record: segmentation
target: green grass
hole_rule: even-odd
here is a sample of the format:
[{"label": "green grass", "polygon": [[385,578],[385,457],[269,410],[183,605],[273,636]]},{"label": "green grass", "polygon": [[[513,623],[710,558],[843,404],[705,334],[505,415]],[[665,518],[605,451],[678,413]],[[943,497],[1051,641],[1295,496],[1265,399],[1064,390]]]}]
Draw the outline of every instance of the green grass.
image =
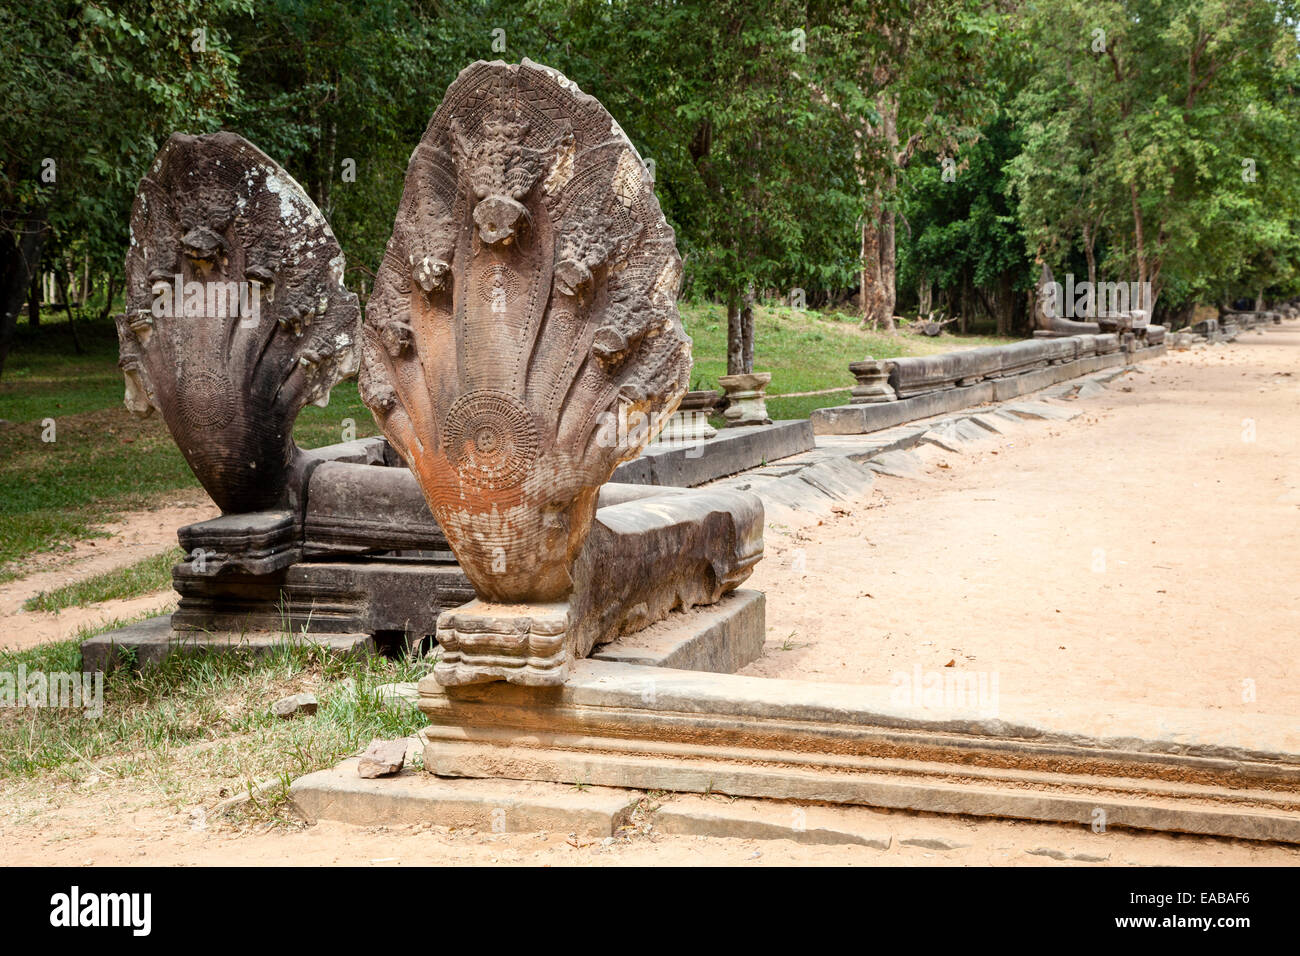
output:
[{"label": "green grass", "polygon": [[[123,384],[117,364],[117,337],[112,321],[98,322],[88,310],[77,322],[84,354],[73,355],[70,331],[63,313],[47,310],[37,331],[22,322],[0,384],[0,582],[21,575],[25,556],[65,549],[75,542],[101,534],[99,527],[118,513],[151,507],[199,487],[157,414],[140,420],[122,406]],[[773,418],[803,418],[819,407],[845,403],[852,380],[846,364],[870,355],[879,358],[936,352],[1008,340],[979,336],[925,338],[920,336],[871,334],[860,327],[855,316],[759,306],[756,312],[755,370],[773,373],[768,410]],[[295,427],[295,439],[305,448],[377,433],[373,418],[360,400],[355,381],[336,385],[327,408],[304,408]],[[694,341],[693,388],[715,388],[726,367],[726,310],[717,304],[685,302],[681,307],[684,325]],[[54,442],[42,441],[45,419],[54,419]],[[833,394],[784,398],[788,393],[835,389]]]},{"label": "green grass", "polygon": [[[22,781],[31,789],[44,792],[61,783],[127,783],[157,794],[165,804],[181,807],[241,792],[262,781],[277,780],[278,784],[244,809],[255,819],[282,819],[288,783],[294,777],[328,767],[368,744],[371,739],[409,736],[428,722],[413,706],[384,702],[376,690],[380,684],[415,680],[427,673],[430,661],[421,658],[340,660],[308,644],[288,644],[267,654],[180,655],[138,672],[122,666],[105,675],[102,716],[88,718],[80,710],[0,707],[0,781]],[[0,652],[0,672],[79,672],[79,643],[94,632],[88,631],[74,639],[15,652]],[[304,691],[315,692],[321,704],[316,715],[281,721],[269,712],[276,698]]]},{"label": "green grass", "polygon": [[41,592],[24,602],[24,610],[54,612],[68,607],[81,606],[111,600],[135,597],[159,591],[171,586],[173,566],[184,558],[184,552],[179,548],[172,548],[165,552],[145,558],[128,566],[94,575],[48,592]]},{"label": "green grass", "polygon": [[[755,312],[754,370],[773,373],[767,395],[776,397],[787,393],[851,387],[854,381],[846,365],[870,356],[880,359],[916,354],[928,354],[981,345],[1006,343],[1012,339],[983,336],[941,336],[933,338],[909,334],[890,335],[863,330],[857,317],[841,313],[800,312],[788,308],[759,306]],[[717,388],[718,377],[726,374],[726,342],[727,326],[725,306],[709,303],[682,303],[681,310],[684,326],[693,340],[694,366],[691,377],[692,389]],[[807,405],[808,410],[842,402],[841,396],[822,396],[819,404]],[[778,417],[793,417],[784,413]]]}]

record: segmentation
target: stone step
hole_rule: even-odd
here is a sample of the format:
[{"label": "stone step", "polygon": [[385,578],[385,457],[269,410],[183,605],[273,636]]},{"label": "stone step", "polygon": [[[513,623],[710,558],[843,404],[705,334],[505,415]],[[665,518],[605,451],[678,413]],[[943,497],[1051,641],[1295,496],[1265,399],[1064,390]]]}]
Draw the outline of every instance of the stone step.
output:
[{"label": "stone step", "polygon": [[882,830],[862,827],[861,814],[840,808],[773,801],[698,796],[679,794],[664,803],[651,815],[655,832],[673,835],[690,835],[755,840],[786,840],[807,845],[860,845],[888,851],[894,841],[891,834]]},{"label": "stone step", "polygon": [[111,630],[87,639],[81,646],[83,668],[90,672],[104,671],[129,659],[137,666],[157,665],[173,654],[236,653],[265,654],[290,646],[319,647],[334,657],[371,656],[377,651],[373,636],[364,633],[289,635],[279,632],[253,632],[241,633],[189,631],[172,631],[170,616],[164,615]]},{"label": "stone step", "polygon": [[361,826],[395,826],[430,823],[441,826],[506,833],[547,831],[605,837],[617,835],[619,827],[626,825],[643,794],[617,788],[506,780],[446,779],[418,770],[406,770],[393,777],[363,779],[358,775],[356,758],[350,758],[333,768],[306,775],[292,782],[290,793],[295,806],[306,821],[330,820]]}]

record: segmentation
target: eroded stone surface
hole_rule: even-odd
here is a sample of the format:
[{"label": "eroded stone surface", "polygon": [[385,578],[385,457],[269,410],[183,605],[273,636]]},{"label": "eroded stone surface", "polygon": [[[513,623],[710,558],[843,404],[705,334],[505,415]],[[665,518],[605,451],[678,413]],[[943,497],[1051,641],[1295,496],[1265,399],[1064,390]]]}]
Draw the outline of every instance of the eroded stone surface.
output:
[{"label": "eroded stone surface", "polygon": [[409,742],[406,738],[391,740],[373,739],[368,747],[359,758],[357,766],[358,775],[363,778],[372,779],[393,775],[401,771],[404,764]]},{"label": "eroded stone surface", "polygon": [[[545,604],[547,660],[536,663],[554,682],[564,679],[555,630],[573,586],[572,568],[592,524],[598,490],[619,463],[637,456],[678,405],[688,386],[690,346],[676,309],[682,265],[641,157],[601,104],[554,71],[526,60],[520,65],[480,62],[466,68],[449,89],[412,157],[397,221],[367,309],[361,367],[361,394],[386,435],[414,472],[435,517],[481,600],[496,607]],[[459,647],[475,633],[491,643],[496,623],[447,617],[449,642]],[[485,663],[478,679],[497,679],[496,667]],[[462,666],[459,680],[474,676]]]},{"label": "eroded stone surface", "polygon": [[357,298],[344,287],[344,257],[327,223],[301,187],[278,164],[233,132],[194,136],[173,134],[141,183],[132,211],[125,312],[117,317],[121,366],[126,377],[126,407],[141,415],[158,409],[191,469],[223,513],[240,513],[284,507],[299,452],[291,438],[297,414],[306,403],[326,404],[332,385],[357,371],[356,334],[360,324]]}]

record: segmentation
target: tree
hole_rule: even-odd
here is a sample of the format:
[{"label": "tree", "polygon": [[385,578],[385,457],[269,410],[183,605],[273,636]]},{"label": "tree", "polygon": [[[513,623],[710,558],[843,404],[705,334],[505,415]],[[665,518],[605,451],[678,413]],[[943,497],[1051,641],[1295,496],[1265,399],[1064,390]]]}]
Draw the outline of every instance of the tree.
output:
[{"label": "tree", "polygon": [[1255,269],[1270,282],[1291,270],[1295,220],[1300,216],[1296,188],[1298,130],[1281,117],[1294,114],[1297,46],[1295,6],[1287,0],[1181,0],[1072,0],[1024,8],[1023,25],[1036,58],[1015,107],[1025,132],[1026,149],[1011,165],[1030,252],[1056,266],[1080,239],[1092,272],[1094,244],[1105,247],[1103,266],[1117,278],[1149,283],[1155,303],[1166,288],[1176,292],[1167,310]]},{"label": "tree", "polygon": [[201,131],[217,128],[222,107],[236,93],[233,56],[223,48],[218,19],[233,10],[248,10],[251,4],[237,0],[176,0],[164,5],[135,0],[110,5],[59,0],[35,0],[25,5],[0,7],[0,33],[9,41],[12,53],[0,61],[0,96],[7,106],[0,114],[0,373],[11,346],[17,319],[49,240],[76,241],[98,268],[120,269],[120,253],[125,247],[131,199],[142,174],[168,134],[179,128]]},{"label": "tree", "polygon": [[994,63],[1003,16],[996,5],[978,0],[928,0],[881,2],[877,0],[850,0],[825,8],[816,37],[827,49],[813,83],[824,93],[827,104],[842,116],[854,141],[860,200],[860,305],[863,324],[892,330],[896,298],[896,227],[898,176],[922,150],[951,156],[991,113],[994,104],[983,77]]}]

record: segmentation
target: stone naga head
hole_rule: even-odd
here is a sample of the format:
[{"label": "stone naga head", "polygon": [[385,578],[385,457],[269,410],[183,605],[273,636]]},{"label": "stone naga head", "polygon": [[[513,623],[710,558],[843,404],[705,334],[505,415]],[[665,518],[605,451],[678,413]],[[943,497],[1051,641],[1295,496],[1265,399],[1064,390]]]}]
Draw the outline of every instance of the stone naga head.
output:
[{"label": "stone naga head", "polygon": [[225,514],[283,507],[287,497],[287,478],[300,453],[291,436],[297,414],[307,402],[326,405],[333,384],[357,372],[358,299],[343,286],[344,257],[328,225],[311,200],[286,171],[246,140],[230,132],[195,136],[175,134],[164,145],[141,184],[132,211],[125,312],[117,317],[121,366],[126,377],[126,405],[142,416],[158,409],[195,475]]},{"label": "stone naga head", "polygon": [[449,88],[412,157],[395,228],[365,314],[360,382],[362,395],[385,434],[414,471],[435,516],[481,599],[515,603],[563,601],[572,590],[572,566],[592,524],[598,490],[620,462],[637,456],[676,407],[689,386],[690,346],[676,309],[682,265],[641,158],[605,109],[559,73],[526,60],[520,65],[480,62],[468,67]]}]

